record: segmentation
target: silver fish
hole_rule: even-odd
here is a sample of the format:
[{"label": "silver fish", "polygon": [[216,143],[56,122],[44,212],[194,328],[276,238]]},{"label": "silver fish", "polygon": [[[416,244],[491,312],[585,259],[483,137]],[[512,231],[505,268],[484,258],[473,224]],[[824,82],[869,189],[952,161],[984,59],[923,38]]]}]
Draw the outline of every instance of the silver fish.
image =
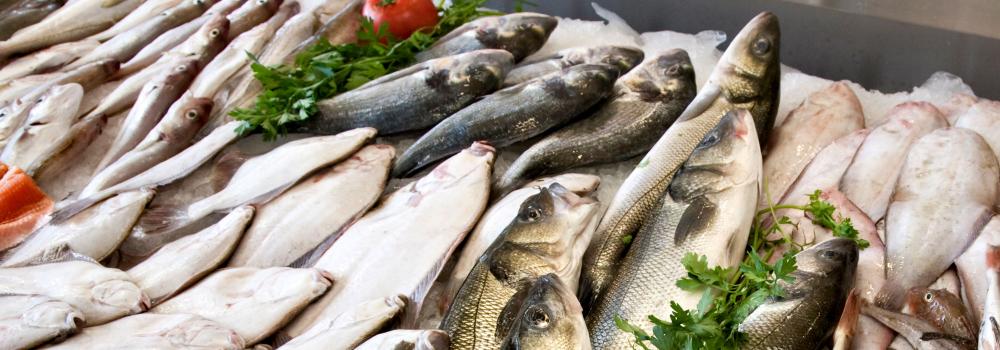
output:
[{"label": "silver fish", "polygon": [[281,350],[350,350],[354,349],[370,337],[388,325],[398,315],[402,313],[406,304],[404,295],[389,296],[360,303],[354,307],[334,317],[320,321],[306,332],[281,346]]},{"label": "silver fish", "polygon": [[282,0],[247,0],[238,8],[231,13],[227,17],[231,24],[228,34],[227,40],[232,40],[241,34],[266,21],[276,12],[283,2]]},{"label": "silver fish", "polygon": [[41,50],[14,60],[6,64],[0,71],[0,81],[9,81],[31,75],[35,74],[39,74],[57,69],[77,59],[100,45],[100,42],[90,39],[84,39],[82,40],[60,44]]},{"label": "silver fish", "polygon": [[526,12],[522,12],[502,16],[486,17],[474,20],[463,25],[442,37],[431,47],[424,51],[417,54],[417,61],[423,61],[483,49],[503,49],[513,54],[515,61],[520,61],[543,46],[559,22],[556,18],[542,14]]},{"label": "silver fish", "polygon": [[512,86],[572,66],[581,64],[602,63],[618,67],[621,76],[643,61],[644,54],[642,50],[629,46],[596,46],[594,47],[579,47],[562,50],[552,55],[521,63],[508,73],[504,81],[504,86]]},{"label": "silver fish", "polygon": [[[113,26],[97,34],[93,35],[87,38],[102,42],[107,41],[115,36],[147,21],[179,4],[184,0],[146,0],[140,5],[119,21],[115,22]],[[201,1],[199,0],[185,0],[188,1]]]},{"label": "silver fish", "polygon": [[33,25],[41,21],[50,14],[57,10],[65,4],[67,0],[21,0],[5,8],[0,11],[0,40],[7,40],[19,30],[26,27]]},{"label": "silver fish", "polygon": [[548,349],[587,350],[591,349],[590,340],[582,313],[582,309],[574,291],[570,291],[554,273],[539,277],[522,296],[516,296],[505,308],[505,312],[514,307],[516,301],[520,306],[512,316],[511,324],[500,349]]},{"label": "silver fish", "polygon": [[199,316],[190,314],[175,314],[169,315],[147,313],[126,317],[101,326],[84,328],[81,333],[61,343],[46,348],[48,349],[61,350],[106,348],[125,349],[135,349],[140,348],[170,350],[196,349],[243,350],[246,342],[236,332],[215,322]]},{"label": "silver fish", "polygon": [[143,0],[118,0],[114,1],[98,0],[84,0],[80,1],[70,1],[64,6],[36,24],[27,27],[20,30],[7,40],[0,42],[0,57],[8,57],[14,54],[28,52],[65,42],[82,39],[110,27],[113,23],[122,18],[141,4]]},{"label": "silver fish", "polygon": [[34,106],[28,115],[25,125],[17,131],[7,143],[0,155],[0,160],[9,165],[17,166],[25,170],[28,174],[32,174],[46,161],[44,157],[49,156],[53,153],[52,149],[65,141],[60,141],[68,136],[72,125],[76,120],[77,110],[84,95],[82,86],[75,84],[71,84],[54,86],[43,101]]},{"label": "silver fish", "polygon": [[7,349],[26,349],[35,347],[49,341],[59,341],[77,332],[84,322],[84,315],[65,302],[41,295],[5,295],[0,297],[0,348]]}]

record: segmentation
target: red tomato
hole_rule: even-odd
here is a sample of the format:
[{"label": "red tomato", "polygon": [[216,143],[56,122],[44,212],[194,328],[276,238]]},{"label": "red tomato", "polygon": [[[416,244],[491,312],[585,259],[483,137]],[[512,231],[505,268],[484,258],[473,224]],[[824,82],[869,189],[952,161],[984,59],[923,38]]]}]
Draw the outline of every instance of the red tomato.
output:
[{"label": "red tomato", "polygon": [[363,10],[363,15],[373,20],[375,28],[379,28],[383,23],[387,23],[389,31],[398,39],[405,39],[417,30],[434,26],[438,20],[438,10],[431,0],[366,0]]}]

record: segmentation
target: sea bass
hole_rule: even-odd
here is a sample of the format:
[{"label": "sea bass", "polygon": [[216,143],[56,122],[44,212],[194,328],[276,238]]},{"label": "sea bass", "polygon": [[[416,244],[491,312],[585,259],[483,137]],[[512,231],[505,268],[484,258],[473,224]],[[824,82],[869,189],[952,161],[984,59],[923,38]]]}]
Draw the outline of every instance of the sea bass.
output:
[{"label": "sea bass", "polygon": [[281,350],[350,350],[354,349],[370,337],[390,324],[393,319],[402,313],[406,304],[404,295],[397,295],[363,302],[335,317],[320,321],[306,332],[281,346]]},{"label": "sea bass", "polygon": [[629,349],[635,341],[633,335],[617,330],[615,318],[619,317],[643,328],[652,327],[647,315],[669,315],[671,302],[675,302],[687,310],[696,307],[702,293],[682,290],[676,285],[676,281],[688,275],[681,261],[686,254],[693,253],[705,256],[709,266],[733,267],[740,264],[745,253],[761,180],[761,153],[751,114],[744,110],[736,110],[723,117],[718,126],[709,132],[678,171],[649,221],[642,226],[625,257],[617,274],[587,319],[593,346],[600,349]]},{"label": "sea bass", "polygon": [[628,159],[645,153],[684,110],[696,94],[693,65],[685,51],[677,49],[653,56],[618,80],[610,99],[594,112],[540,140],[520,155],[508,169],[497,186],[501,193],[508,192],[526,180],[537,176],[562,172],[568,169],[592,164],[609,163]]},{"label": "sea bass", "polygon": [[556,72],[568,67],[581,64],[589,64],[602,63],[618,67],[621,76],[643,61],[644,55],[643,51],[637,48],[629,46],[596,46],[592,47],[580,47],[565,49],[554,54],[529,61],[522,62],[507,74],[503,86],[512,86],[551,73]]},{"label": "sea bass", "polygon": [[108,348],[124,349],[135,348],[174,350],[192,349],[243,350],[246,343],[236,332],[215,322],[193,314],[177,314],[167,315],[146,313],[130,316],[101,326],[84,328],[82,332],[64,342],[45,348],[57,350]]},{"label": "sea bass", "polygon": [[35,347],[49,341],[59,341],[77,332],[84,322],[84,316],[69,304],[43,295],[5,295],[0,297],[0,348],[7,349],[27,349]]},{"label": "sea bass", "polygon": [[83,0],[81,1],[70,1],[64,6],[36,24],[23,28],[5,41],[0,42],[0,57],[8,57],[14,54],[28,52],[65,42],[81,39],[106,29],[140,5],[144,0],[117,0],[113,1],[97,0]]},{"label": "sea bass", "polygon": [[761,143],[766,145],[766,134],[761,130],[770,130],[777,110],[779,93],[779,66],[780,32],[777,17],[770,13],[762,13],[750,21],[733,40],[699,94],[651,149],[626,179],[609,205],[585,258],[580,297],[585,310],[590,310],[613,279],[617,265],[628,250],[623,238],[635,234],[667,190],[670,180],[699,143],[730,110],[741,108],[751,111]]},{"label": "sea bass", "polygon": [[431,47],[417,54],[417,61],[423,61],[483,49],[503,49],[513,54],[515,62],[523,59],[543,46],[551,33],[558,24],[558,19],[547,15],[527,12],[521,12],[513,14],[480,18],[467,23],[459,27],[442,37]]},{"label": "sea bass", "polygon": [[545,349],[590,350],[591,346],[580,304],[574,292],[569,290],[560,280],[558,276],[550,273],[539,278],[521,295],[516,296],[504,309],[504,315],[500,318],[507,322],[512,322],[500,349]]}]

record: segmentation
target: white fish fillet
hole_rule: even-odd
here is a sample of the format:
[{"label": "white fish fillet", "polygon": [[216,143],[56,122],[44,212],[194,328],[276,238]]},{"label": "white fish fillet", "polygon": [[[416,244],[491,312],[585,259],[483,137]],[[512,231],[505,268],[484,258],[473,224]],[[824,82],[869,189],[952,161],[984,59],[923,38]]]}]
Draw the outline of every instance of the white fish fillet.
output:
[{"label": "white fish fillet", "polygon": [[84,320],[83,315],[69,304],[41,295],[5,295],[0,297],[0,349],[23,349],[32,348],[51,340],[57,340],[75,333]]},{"label": "white fish fillet", "polygon": [[176,314],[168,315],[147,313],[127,317],[101,326],[84,328],[81,333],[46,349],[138,349],[177,350],[200,349],[231,350],[243,350],[245,341],[232,330],[205,318],[190,314]]},{"label": "white fish fillet", "polygon": [[399,295],[390,297],[375,299],[361,303],[333,318],[322,320],[306,332],[280,347],[281,350],[352,350],[383,328],[395,317],[402,312],[405,306],[404,296]]},{"label": "white fish fillet", "polygon": [[387,350],[402,349],[425,350],[443,350],[448,349],[449,339],[448,335],[444,331],[438,330],[405,330],[401,329],[391,331],[377,335],[359,346],[354,350]]},{"label": "white fish fillet", "polygon": [[986,256],[989,245],[1000,246],[1000,217],[994,216],[982,229],[978,237],[969,247],[955,262],[958,274],[962,283],[962,294],[964,302],[969,308],[974,322],[981,322],[983,318],[983,313],[988,287],[987,280],[983,277],[987,275]]},{"label": "white fish fillet", "polygon": [[[395,152],[390,145],[372,145],[361,149],[350,158],[299,183],[281,195],[263,205],[230,261],[228,266],[252,266],[259,267],[288,266],[323,244],[327,245],[319,250],[316,259],[342,231],[363,214],[375,203],[384,189]],[[300,266],[312,266],[311,262],[304,262]]]},{"label": "white fish fillet", "polygon": [[269,335],[287,322],[314,299],[322,295],[329,287],[331,282],[320,269],[268,268],[264,269],[245,267],[220,270],[209,276],[194,286],[152,309],[151,313],[176,314],[195,314],[217,322],[222,326],[233,329],[249,344],[255,344]]}]

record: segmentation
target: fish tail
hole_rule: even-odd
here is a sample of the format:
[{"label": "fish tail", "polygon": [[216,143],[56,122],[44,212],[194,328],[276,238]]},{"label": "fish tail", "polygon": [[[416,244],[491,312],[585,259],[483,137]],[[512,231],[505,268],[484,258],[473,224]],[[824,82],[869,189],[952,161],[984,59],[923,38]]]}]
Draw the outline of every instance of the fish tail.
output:
[{"label": "fish tail", "polygon": [[186,209],[181,207],[170,205],[162,205],[148,208],[143,214],[138,223],[139,228],[147,235],[173,231],[183,227],[191,222]]},{"label": "fish tail", "polygon": [[84,210],[92,206],[98,202],[109,197],[110,193],[103,191],[95,194],[67,203],[69,204],[62,205],[53,212],[52,217],[52,223],[58,223],[63,222],[74,216]]},{"label": "fish tail", "polygon": [[986,263],[988,268],[995,271],[1000,271],[1000,246],[989,245],[987,249],[986,256]]},{"label": "fish tail", "polygon": [[895,311],[901,310],[905,299],[906,290],[902,286],[892,281],[886,281],[886,283],[879,291],[875,297],[875,305],[884,309]]},{"label": "fish tail", "polygon": [[856,290],[852,290],[847,299],[841,317],[834,334],[834,343],[833,350],[847,350],[851,348],[852,339],[854,335],[854,329],[856,328],[861,306],[858,303],[858,295]]}]

